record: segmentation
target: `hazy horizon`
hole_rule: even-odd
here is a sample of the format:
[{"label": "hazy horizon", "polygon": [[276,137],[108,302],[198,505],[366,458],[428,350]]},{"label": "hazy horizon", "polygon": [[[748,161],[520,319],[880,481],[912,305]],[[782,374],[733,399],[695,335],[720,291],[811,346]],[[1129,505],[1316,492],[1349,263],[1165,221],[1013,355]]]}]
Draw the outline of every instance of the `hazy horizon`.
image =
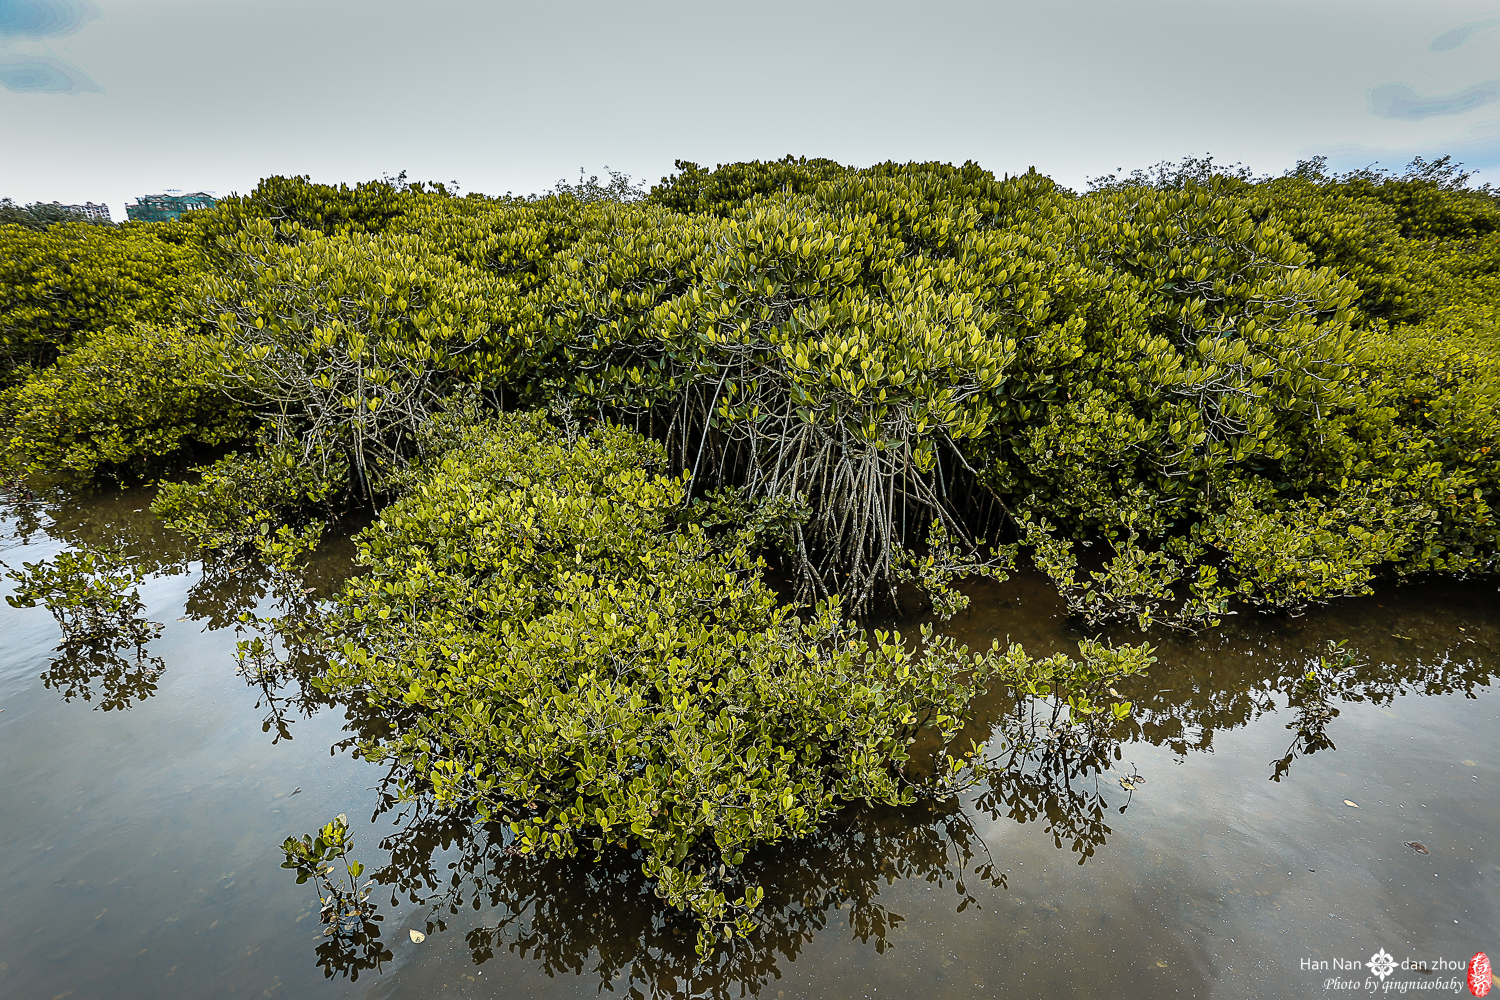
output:
[{"label": "hazy horizon", "polygon": [[705,165],[794,154],[864,165],[885,160],[976,161],[1000,175],[1035,168],[1076,189],[1094,176],[1202,154],[1273,175],[1312,155],[1326,155],[1336,169],[1451,154],[1500,183],[1500,7],[1488,2],[1383,3],[1147,4],[1130,9],[1093,0],[1041,9],[1017,4],[944,3],[926,6],[776,2],[757,5],[584,2],[567,6],[455,3],[415,8],[383,0],[194,7],[177,0],[0,0],[0,103],[12,151],[0,169],[0,196],[22,201],[106,202],[120,220],[127,200],[168,190],[246,193],[264,175],[308,174],[318,181],[352,183],[406,170],[411,179],[457,181],[462,191],[527,193],[610,166],[652,184],[680,157]]}]

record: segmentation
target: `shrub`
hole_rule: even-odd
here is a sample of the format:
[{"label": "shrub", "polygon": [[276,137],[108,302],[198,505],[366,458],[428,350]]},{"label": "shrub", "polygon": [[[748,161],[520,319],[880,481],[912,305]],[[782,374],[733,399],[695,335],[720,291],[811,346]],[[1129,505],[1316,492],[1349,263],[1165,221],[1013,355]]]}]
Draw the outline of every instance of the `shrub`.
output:
[{"label": "shrub", "polygon": [[271,451],[256,455],[230,454],[212,465],[195,470],[199,475],[195,481],[163,484],[153,501],[150,509],[174,528],[193,538],[203,550],[264,550],[268,544],[297,542],[303,550],[316,546],[323,522],[308,515],[322,507],[343,483],[323,477],[292,453]]},{"label": "shrub", "polygon": [[[397,765],[411,792],[430,789],[440,806],[473,808],[484,819],[509,823],[515,851],[555,856],[633,850],[661,896],[701,921],[700,948],[750,929],[762,889],[737,875],[748,849],[809,833],[849,801],[910,803],[922,789],[945,788],[969,770],[973,749],[951,756],[972,702],[996,677],[1063,700],[1080,726],[1120,718],[1129,706],[1097,707],[1090,694],[1145,666],[1150,650],[1085,648],[1086,669],[1062,657],[1038,665],[1015,646],[975,655],[927,632],[921,651],[911,651],[897,635],[856,631],[841,618],[836,602],[801,620],[762,582],[743,535],[724,546],[682,513],[684,481],[656,474],[666,456],[661,446],[620,428],[602,427],[572,442],[534,414],[513,414],[475,430],[358,540],[366,573],[347,584],[323,630],[332,662],[321,683],[333,694],[362,696],[390,728],[362,743],[361,754]],[[912,759],[912,743],[926,730],[937,740],[939,769],[926,780]],[[1078,681],[1078,690],[1059,690],[1066,677]]]},{"label": "shrub", "polygon": [[[429,193],[425,184],[407,184],[404,172],[399,178],[359,183],[352,187],[346,184],[330,185],[313,183],[307,175],[288,177],[277,175],[262,179],[249,195],[233,195],[219,200],[213,208],[188,214],[185,219],[199,235],[205,250],[216,255],[219,241],[264,220],[278,233],[285,229],[289,240],[295,242],[299,231],[306,230],[328,234],[374,234],[386,231]],[[448,197],[442,185],[432,185],[437,198]]]},{"label": "shrub", "polygon": [[347,497],[381,504],[427,447],[424,427],[456,392],[511,406],[548,406],[571,421],[619,420],[660,441],[693,497],[734,486],[752,510],[779,502],[806,514],[787,523],[786,565],[801,601],[838,595],[853,614],[891,607],[901,579],[937,548],[944,564],[976,566],[979,534],[1010,533],[1089,621],[1120,617],[1200,628],[1240,604],[1289,610],[1366,588],[1377,575],[1489,572],[1495,565],[1495,295],[1500,293],[1500,212],[1492,191],[1471,189],[1451,161],[1415,162],[1406,173],[1329,175],[1315,159],[1274,180],[1196,160],[1105,181],[1079,196],[1034,173],[998,179],[974,164],[882,164],[862,169],[793,157],[705,169],[685,163],[643,200],[627,182],[566,184],[542,198],[486,200],[394,181],[339,189],[281,177],[186,224],[205,239],[213,266],[183,310],[185,321],[225,343],[242,397],[267,428],[266,454],[294,455],[324,483],[349,474]]},{"label": "shrub", "polygon": [[169,457],[190,446],[216,447],[243,439],[251,429],[247,410],[229,395],[236,359],[225,355],[222,341],[174,328],[139,325],[100,333],[67,354],[57,364],[0,393],[0,423],[5,435],[7,465],[27,471],[48,470],[87,480],[102,472],[118,476],[142,476],[159,470]]},{"label": "shrub", "polygon": [[23,563],[22,570],[7,569],[5,576],[17,584],[16,594],[6,596],[7,604],[17,608],[31,608],[40,603],[46,606],[70,642],[113,639],[121,635],[137,639],[142,643],[159,634],[162,625],[143,620],[144,604],[140,601],[137,589],[145,574],[117,554],[98,550],[69,551],[60,552],[51,562]]},{"label": "shrub", "polygon": [[160,657],[147,655],[148,643],[161,635],[163,624],[146,620],[138,589],[146,572],[121,553],[98,549],[64,550],[50,561],[23,563],[21,571],[7,568],[6,577],[16,583],[16,592],[5,599],[12,607],[29,608],[43,603],[63,630],[64,641],[40,678],[46,687],[59,691],[65,700],[98,698],[97,708],[104,711],[119,710],[153,695],[166,666]]},{"label": "shrub", "polygon": [[134,323],[171,324],[180,296],[203,269],[203,259],[186,228],[174,223],[132,223],[116,227],[74,222],[34,231],[17,225],[0,225],[0,385],[24,378],[24,366],[45,367],[69,346],[110,329],[126,330]]},{"label": "shrub", "polygon": [[232,373],[266,425],[270,447],[294,455],[324,481],[340,468],[352,473],[352,494],[373,503],[375,479],[397,470],[419,441],[418,431],[453,385],[466,353],[482,345],[489,331],[486,276],[432,250],[419,236],[325,236],[284,222],[279,234],[294,241],[280,242],[269,221],[259,220],[220,242],[230,264],[203,282],[192,313],[220,335],[237,364]]}]

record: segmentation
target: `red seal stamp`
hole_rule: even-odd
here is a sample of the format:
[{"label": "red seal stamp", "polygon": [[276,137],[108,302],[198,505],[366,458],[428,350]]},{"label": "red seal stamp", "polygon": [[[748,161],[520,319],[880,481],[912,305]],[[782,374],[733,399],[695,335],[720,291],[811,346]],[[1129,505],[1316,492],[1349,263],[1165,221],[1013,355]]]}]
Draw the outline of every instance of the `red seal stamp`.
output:
[{"label": "red seal stamp", "polygon": [[1493,970],[1488,956],[1482,952],[1477,952],[1468,965],[1467,984],[1472,994],[1476,997],[1485,997],[1490,993],[1493,983]]}]

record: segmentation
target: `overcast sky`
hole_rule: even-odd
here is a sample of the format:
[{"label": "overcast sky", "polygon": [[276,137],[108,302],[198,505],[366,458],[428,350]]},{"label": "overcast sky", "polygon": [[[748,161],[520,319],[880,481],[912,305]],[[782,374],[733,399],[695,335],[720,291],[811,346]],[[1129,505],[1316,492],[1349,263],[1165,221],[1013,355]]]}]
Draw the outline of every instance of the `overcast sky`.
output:
[{"label": "overcast sky", "polygon": [[399,3],[389,0],[0,0],[0,194],[21,201],[105,201],[120,219],[127,199],[168,189],[246,192],[266,174],[308,174],[320,182],[357,181],[406,170],[413,179],[457,180],[463,191],[526,193],[607,165],[654,182],[680,157],[705,165],[795,153],[862,165],[885,160],[976,161],[999,174],[1035,167],[1076,188],[1091,176],[1204,153],[1273,174],[1319,152],[1343,167],[1453,153],[1500,185],[1500,4],[1455,0],[1080,2],[697,2]]}]

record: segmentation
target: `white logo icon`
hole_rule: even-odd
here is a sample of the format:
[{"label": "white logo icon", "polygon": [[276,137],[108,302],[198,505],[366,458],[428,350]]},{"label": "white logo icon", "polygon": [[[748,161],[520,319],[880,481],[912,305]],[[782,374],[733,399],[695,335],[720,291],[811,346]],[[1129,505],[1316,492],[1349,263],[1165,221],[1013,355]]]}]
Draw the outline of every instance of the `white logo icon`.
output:
[{"label": "white logo icon", "polygon": [[1382,948],[1369,959],[1368,968],[1370,972],[1382,981],[1393,972],[1397,964],[1391,955]]}]

